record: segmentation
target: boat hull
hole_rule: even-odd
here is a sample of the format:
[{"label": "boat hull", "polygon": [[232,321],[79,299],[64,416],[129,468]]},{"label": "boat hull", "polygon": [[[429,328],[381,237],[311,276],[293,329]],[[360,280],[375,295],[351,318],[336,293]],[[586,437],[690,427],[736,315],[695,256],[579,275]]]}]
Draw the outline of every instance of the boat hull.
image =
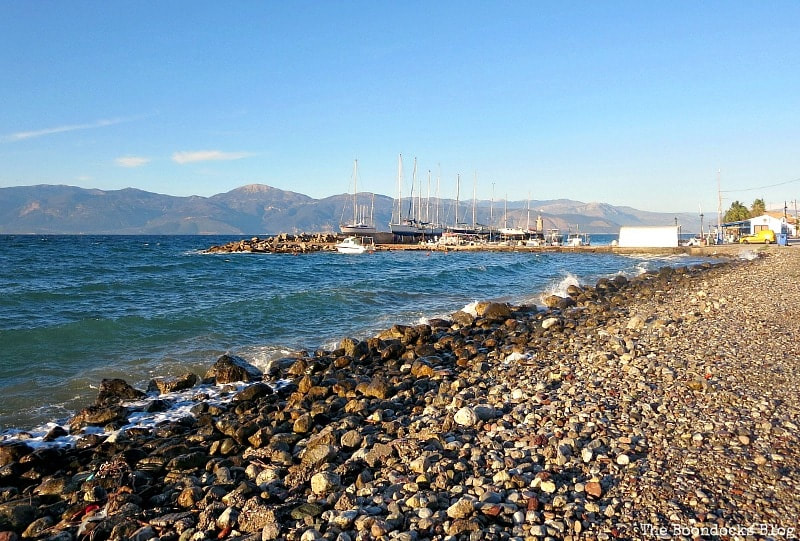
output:
[{"label": "boat hull", "polygon": [[377,231],[375,227],[364,224],[349,224],[347,225],[340,225],[340,231],[344,234],[356,234],[354,235],[362,234],[360,235],[369,234],[375,234]]}]

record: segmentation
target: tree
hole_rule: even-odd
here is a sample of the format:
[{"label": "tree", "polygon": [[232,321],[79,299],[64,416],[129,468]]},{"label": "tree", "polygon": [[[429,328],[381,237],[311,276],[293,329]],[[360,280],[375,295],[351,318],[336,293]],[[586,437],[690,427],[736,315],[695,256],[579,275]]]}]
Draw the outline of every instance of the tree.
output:
[{"label": "tree", "polygon": [[760,199],[755,199],[752,205],[750,212],[750,217],[755,217],[763,215],[766,213],[766,206],[764,200],[759,198]]},{"label": "tree", "polygon": [[746,220],[750,218],[750,212],[745,205],[738,201],[734,201],[728,211],[725,212],[724,219],[725,222],[730,222]]}]

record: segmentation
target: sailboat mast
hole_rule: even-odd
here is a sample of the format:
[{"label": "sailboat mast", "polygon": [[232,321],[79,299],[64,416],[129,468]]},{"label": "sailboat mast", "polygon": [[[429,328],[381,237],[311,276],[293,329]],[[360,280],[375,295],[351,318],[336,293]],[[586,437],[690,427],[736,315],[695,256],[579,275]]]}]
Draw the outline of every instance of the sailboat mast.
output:
[{"label": "sailboat mast", "polygon": [[476,225],[476,201],[477,179],[477,172],[474,173],[473,194],[472,220],[473,230]]},{"label": "sailboat mast", "polygon": [[398,159],[398,187],[397,210],[397,219],[395,223],[400,223],[402,219],[402,158],[402,154],[399,154]]},{"label": "sailboat mast", "polygon": [[456,195],[455,218],[455,226],[457,227],[459,222],[458,221],[459,204],[460,204],[459,200],[460,194],[460,174],[458,174],[457,177],[457,191]]},{"label": "sailboat mast", "polygon": [[358,223],[357,214],[357,159],[354,160],[353,179],[354,190],[353,193],[353,213],[354,211],[353,220],[354,225]]},{"label": "sailboat mast", "polygon": [[528,195],[527,208],[527,213],[526,230],[529,231],[530,229],[530,191]]},{"label": "sailboat mast", "polygon": [[430,222],[430,205],[431,183],[431,172],[429,169],[428,174],[428,185],[426,203],[426,222]]},{"label": "sailboat mast", "polygon": [[414,219],[414,197],[413,193],[416,186],[416,156],[414,160],[414,165],[412,173],[412,184],[409,205],[409,209],[407,215],[409,219]]},{"label": "sailboat mast", "polygon": [[374,204],[375,194],[373,191],[372,196],[371,206],[370,213],[370,221],[369,225],[373,226],[373,228],[375,223],[374,220]]},{"label": "sailboat mast", "polygon": [[441,226],[440,215],[440,209],[441,205],[440,190],[441,170],[441,166],[439,164],[439,169],[437,177],[436,200],[437,198],[436,211],[436,224]]}]

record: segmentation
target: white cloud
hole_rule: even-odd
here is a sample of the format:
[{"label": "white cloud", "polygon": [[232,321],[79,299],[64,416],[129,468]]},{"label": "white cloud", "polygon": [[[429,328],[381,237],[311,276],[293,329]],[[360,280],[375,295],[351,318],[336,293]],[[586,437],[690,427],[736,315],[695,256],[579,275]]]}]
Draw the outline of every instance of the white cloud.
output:
[{"label": "white cloud", "polygon": [[95,122],[82,124],[76,124],[59,126],[37,130],[18,132],[4,136],[2,140],[12,142],[35,138],[43,136],[73,131],[91,129],[109,126],[129,121],[129,119],[119,118],[113,119],[102,119]]},{"label": "white cloud", "polygon": [[172,156],[172,160],[179,164],[183,164],[195,162],[210,161],[221,161],[236,160],[252,156],[252,153],[246,152],[225,152],[217,150],[206,150],[202,151],[191,151],[175,152]]},{"label": "white cloud", "polygon": [[118,166],[128,168],[134,168],[139,167],[145,165],[151,161],[150,158],[133,156],[124,156],[116,159],[115,162]]}]

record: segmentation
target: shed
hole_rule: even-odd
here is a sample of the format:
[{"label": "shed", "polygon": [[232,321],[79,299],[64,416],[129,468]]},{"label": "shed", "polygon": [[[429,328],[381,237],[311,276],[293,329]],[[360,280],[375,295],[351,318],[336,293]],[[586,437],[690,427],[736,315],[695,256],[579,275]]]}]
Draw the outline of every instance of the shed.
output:
[{"label": "shed", "polygon": [[621,247],[634,247],[638,248],[651,247],[678,247],[679,226],[624,226],[620,228],[618,245]]}]

